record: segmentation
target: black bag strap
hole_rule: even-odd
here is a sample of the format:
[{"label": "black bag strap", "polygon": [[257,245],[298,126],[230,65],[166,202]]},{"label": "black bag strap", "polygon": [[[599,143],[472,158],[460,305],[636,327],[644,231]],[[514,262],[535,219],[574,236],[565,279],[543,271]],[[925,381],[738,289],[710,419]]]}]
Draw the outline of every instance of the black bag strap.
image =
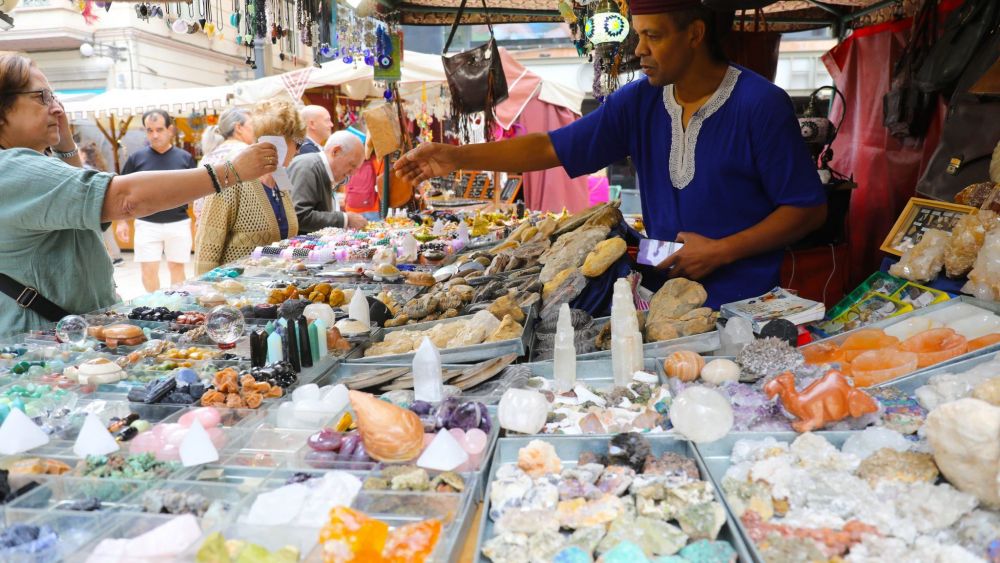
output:
[{"label": "black bag strap", "polygon": [[33,311],[51,322],[57,322],[64,317],[70,314],[66,311],[43,296],[35,288],[24,285],[5,274],[0,273],[0,291],[14,300],[19,307]]},{"label": "black bag strap", "polygon": [[[467,0],[462,0],[453,23],[447,40],[443,50],[442,55],[446,55],[447,54],[465,9]],[[494,33],[489,15],[488,9],[485,0],[481,0],[483,5],[485,18],[490,34],[492,40],[494,37]]]}]

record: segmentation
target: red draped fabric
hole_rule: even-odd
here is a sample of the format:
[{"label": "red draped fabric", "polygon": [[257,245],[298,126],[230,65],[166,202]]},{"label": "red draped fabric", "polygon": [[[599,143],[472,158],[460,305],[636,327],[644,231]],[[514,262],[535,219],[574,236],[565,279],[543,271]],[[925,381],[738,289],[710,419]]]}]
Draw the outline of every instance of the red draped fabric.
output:
[{"label": "red draped fabric", "polygon": [[[915,187],[938,143],[946,106],[941,103],[924,139],[901,141],[889,135],[883,124],[882,97],[889,89],[894,65],[905,46],[911,25],[911,18],[855,30],[853,34],[822,57],[837,87],[847,98],[847,112],[838,136],[833,145],[834,158],[830,164],[835,170],[853,178],[858,185],[852,196],[848,221],[851,285],[857,285],[879,267],[882,257],[879,247],[909,199],[915,195]],[[835,124],[842,118],[842,104],[836,102],[831,118]],[[960,1],[942,2],[942,13],[961,5]]]}]

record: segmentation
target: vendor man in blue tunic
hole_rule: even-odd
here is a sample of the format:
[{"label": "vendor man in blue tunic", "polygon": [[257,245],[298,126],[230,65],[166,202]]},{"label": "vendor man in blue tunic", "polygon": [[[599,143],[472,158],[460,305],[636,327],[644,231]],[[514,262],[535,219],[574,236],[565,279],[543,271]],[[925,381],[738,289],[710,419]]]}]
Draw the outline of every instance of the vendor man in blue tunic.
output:
[{"label": "vendor man in blue tunic", "polygon": [[630,156],[636,168],[647,236],[653,239],[682,242],[685,246],[658,266],[670,276],[701,280],[709,294],[707,305],[716,309],[722,304],[760,295],[778,285],[783,249],[822,225],[826,216],[826,196],[804,141],[789,96],[781,89],[755,73],[728,62],[721,47],[714,13],[696,0],[632,0],[632,25],[640,40],[635,50],[647,79],[629,83],[610,96],[600,108],[562,129],[494,143],[459,146],[425,143],[400,158],[395,167],[398,174],[416,182],[462,169],[520,172],[563,166],[572,177],[590,173]]}]

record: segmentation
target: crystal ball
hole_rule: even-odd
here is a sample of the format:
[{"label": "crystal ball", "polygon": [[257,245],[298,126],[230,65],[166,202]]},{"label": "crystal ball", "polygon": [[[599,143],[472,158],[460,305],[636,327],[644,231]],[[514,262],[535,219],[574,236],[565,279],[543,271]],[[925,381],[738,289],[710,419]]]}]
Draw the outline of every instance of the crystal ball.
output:
[{"label": "crystal ball", "polygon": [[61,341],[76,346],[82,346],[86,341],[89,324],[83,317],[76,315],[69,315],[64,317],[57,323],[56,330],[56,334]]},{"label": "crystal ball", "polygon": [[673,401],[670,407],[669,418],[675,429],[685,437],[695,442],[712,442],[725,436],[732,427],[734,420],[734,414],[728,398],[716,390],[700,386],[691,386],[682,391]]},{"label": "crystal ball", "polygon": [[219,305],[211,310],[206,317],[205,326],[207,335],[215,342],[219,344],[233,344],[243,336],[245,329],[245,319],[241,311],[228,305]]}]

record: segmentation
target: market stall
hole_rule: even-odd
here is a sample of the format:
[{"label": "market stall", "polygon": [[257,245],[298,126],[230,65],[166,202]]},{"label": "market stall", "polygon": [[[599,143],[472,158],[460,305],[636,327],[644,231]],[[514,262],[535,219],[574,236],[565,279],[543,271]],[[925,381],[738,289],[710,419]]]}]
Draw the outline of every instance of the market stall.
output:
[{"label": "market stall", "polygon": [[136,557],[193,561],[656,561],[996,560],[1000,552],[1000,363],[1000,227],[996,205],[1000,180],[989,173],[950,202],[916,199],[906,206],[881,246],[892,262],[831,308],[778,288],[764,295],[710,309],[703,284],[677,276],[653,292],[640,287],[639,242],[614,201],[567,214],[469,209],[394,210],[361,231],[330,228],[255,248],[250,255],[183,284],[0,341],[0,559],[127,561]]}]

